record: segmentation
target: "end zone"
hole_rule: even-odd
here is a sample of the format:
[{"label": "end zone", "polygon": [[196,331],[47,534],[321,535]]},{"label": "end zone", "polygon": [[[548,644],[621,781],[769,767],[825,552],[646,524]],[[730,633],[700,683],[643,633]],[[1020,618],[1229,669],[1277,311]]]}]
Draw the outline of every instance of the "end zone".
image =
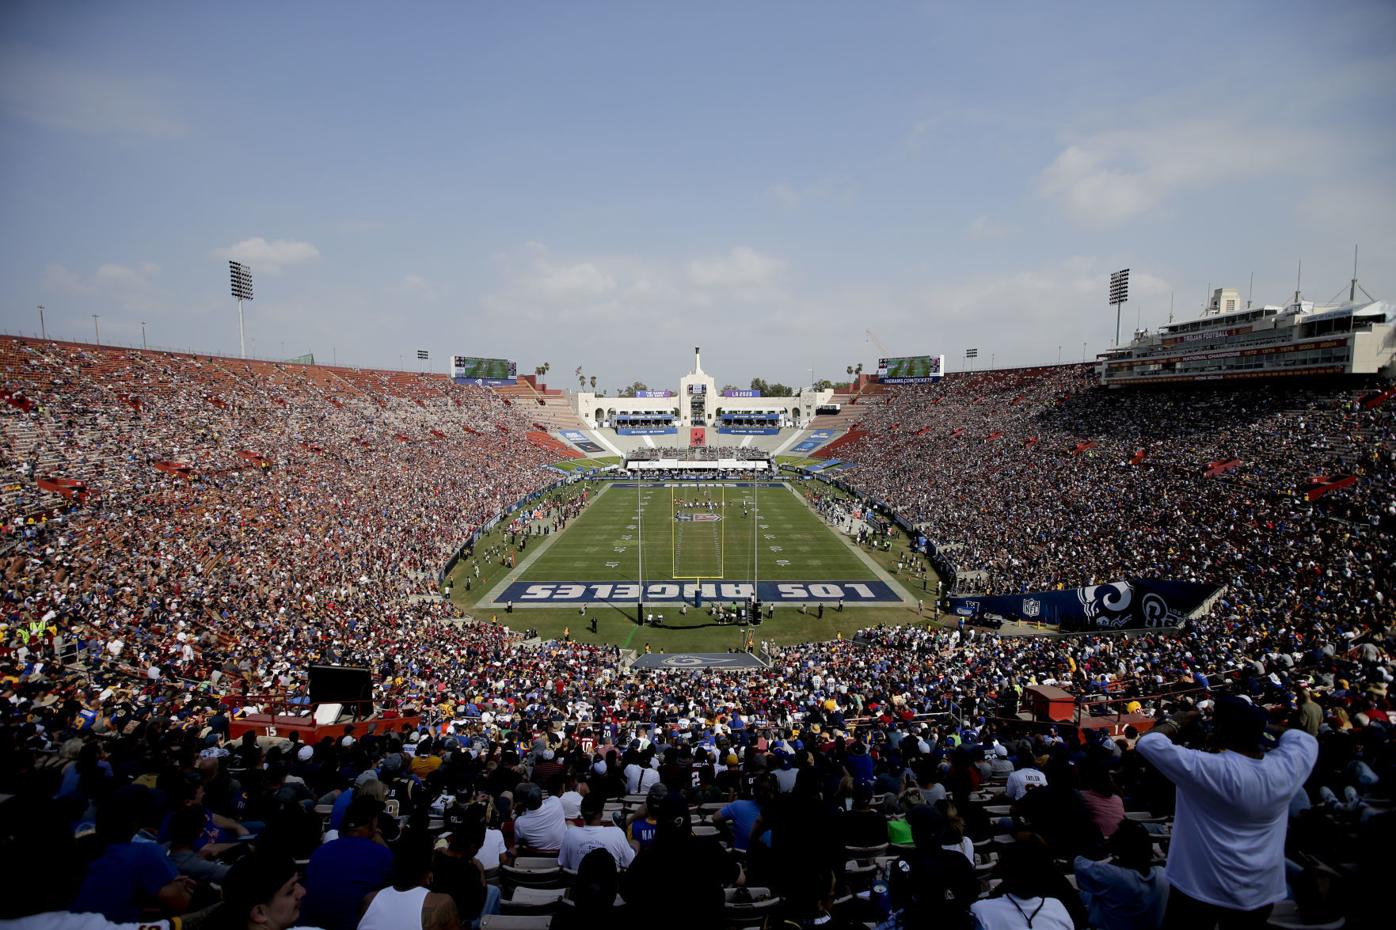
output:
[{"label": "end zone", "polygon": [[[853,605],[860,603],[898,603],[904,599],[885,581],[868,580],[864,581],[830,581],[812,582],[762,581],[753,586],[751,582],[722,581],[697,583],[691,582],[651,582],[644,585],[643,598],[644,602],[692,602],[699,593],[703,603],[736,601],[747,602],[754,596],[762,603],[782,604],[844,601]],[[536,605],[621,602],[641,601],[642,593],[638,583],[590,582],[516,582],[509,583],[494,599],[493,607],[509,601],[517,607]]]}]

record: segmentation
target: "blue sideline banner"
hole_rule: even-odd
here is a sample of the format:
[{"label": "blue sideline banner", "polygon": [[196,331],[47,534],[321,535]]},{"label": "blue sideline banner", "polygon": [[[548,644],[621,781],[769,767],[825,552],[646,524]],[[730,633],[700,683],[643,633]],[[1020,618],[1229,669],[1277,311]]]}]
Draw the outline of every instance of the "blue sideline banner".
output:
[{"label": "blue sideline banner", "polygon": [[1133,578],[1081,588],[1013,595],[950,598],[950,614],[970,618],[993,615],[999,618],[1054,625],[1065,631],[1175,627],[1219,590],[1215,585],[1193,582]]}]

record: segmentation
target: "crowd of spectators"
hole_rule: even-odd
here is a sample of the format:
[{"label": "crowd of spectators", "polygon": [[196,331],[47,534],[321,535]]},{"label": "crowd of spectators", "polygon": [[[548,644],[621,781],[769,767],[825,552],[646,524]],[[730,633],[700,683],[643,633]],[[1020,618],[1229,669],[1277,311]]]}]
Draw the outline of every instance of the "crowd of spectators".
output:
[{"label": "crowd of spectators", "polygon": [[[636,922],[684,895],[676,925],[720,918],[726,886],[771,887],[797,927],[843,920],[863,870],[847,868],[846,847],[871,847],[875,823],[901,857],[876,867],[891,887],[885,909],[869,887],[861,917],[1016,927],[1008,904],[1078,928],[1157,927],[1158,901],[1118,924],[1106,852],[1146,890],[1162,887],[1151,868],[1165,845],[1119,825],[1125,809],[1170,817],[1187,777],[1128,733],[1085,741],[1016,721],[1031,685],[1060,686],[1077,695],[1084,717],[1124,709],[1152,722],[1178,713],[1169,735],[1201,743],[1225,693],[1317,738],[1314,760],[1277,827],[1289,826],[1287,894],[1305,897],[1322,863],[1342,866],[1355,918],[1362,879],[1381,867],[1393,767],[1386,688],[1391,681],[1392,409],[1358,409],[1349,392],[1321,387],[1128,395],[1095,390],[1078,367],[961,379],[894,394],[864,417],[870,437],[846,450],[853,487],[916,522],[959,565],[987,571],[991,590],[1020,590],[1137,575],[1207,579],[1227,587],[1213,615],[1178,631],[1055,639],[912,626],[867,628],[852,640],[764,647],[765,668],[629,671],[613,647],[526,640],[505,626],[464,620],[437,593],[437,572],[475,528],[557,479],[513,412],[491,393],[429,378],[4,340],[0,354],[6,402],[3,693],[0,766],[8,851],[28,850],[4,898],[9,916],[85,908],[117,921],[207,911],[270,914],[263,926],[356,926],[368,894],[375,923],[413,906],[449,927],[499,905],[487,877],[515,854],[568,851],[577,911],[622,897]],[[227,739],[230,720],[269,693],[305,696],[307,667],[321,662],[369,667],[385,731],[314,744]],[[1294,489],[1317,473],[1359,475],[1358,485],[1308,504]],[[1169,860],[1168,882],[1204,904],[1250,912],[1275,901],[1213,901]],[[735,857],[695,833],[700,804],[708,804]],[[39,477],[81,481],[80,507],[36,486]],[[645,794],[613,827],[605,803]],[[974,904],[991,874],[1004,880],[991,906]],[[952,846],[971,868],[969,882],[938,850]],[[1200,474],[1222,458],[1241,464],[1217,479]],[[1082,895],[1048,877],[1073,874]],[[575,498],[544,520],[574,515]]]}]

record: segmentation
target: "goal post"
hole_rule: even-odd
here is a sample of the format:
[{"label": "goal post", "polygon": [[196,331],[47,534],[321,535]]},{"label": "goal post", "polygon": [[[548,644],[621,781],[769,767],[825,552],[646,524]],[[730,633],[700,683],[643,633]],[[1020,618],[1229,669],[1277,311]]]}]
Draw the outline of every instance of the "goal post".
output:
[{"label": "goal post", "polygon": [[672,577],[676,580],[698,581],[722,579],[725,575],[724,521],[725,517],[725,486],[682,486],[683,494],[679,495],[680,486],[671,485],[671,503],[670,508]]}]

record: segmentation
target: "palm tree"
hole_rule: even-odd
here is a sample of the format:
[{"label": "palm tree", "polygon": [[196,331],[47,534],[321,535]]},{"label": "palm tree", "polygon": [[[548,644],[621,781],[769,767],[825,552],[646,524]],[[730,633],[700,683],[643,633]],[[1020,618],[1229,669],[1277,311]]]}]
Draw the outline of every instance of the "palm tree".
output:
[{"label": "palm tree", "polygon": [[595,392],[597,385],[597,376],[594,375],[589,377],[589,382],[593,392]]}]

